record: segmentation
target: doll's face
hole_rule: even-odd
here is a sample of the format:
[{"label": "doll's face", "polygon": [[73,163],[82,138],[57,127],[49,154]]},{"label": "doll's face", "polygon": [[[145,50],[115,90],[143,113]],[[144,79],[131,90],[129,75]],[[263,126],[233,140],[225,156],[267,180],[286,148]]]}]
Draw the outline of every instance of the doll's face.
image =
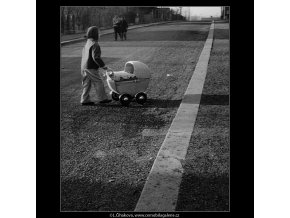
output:
[{"label": "doll's face", "polygon": [[133,73],[134,70],[132,65],[131,64],[127,64],[125,68],[125,71],[128,73],[134,74]]}]

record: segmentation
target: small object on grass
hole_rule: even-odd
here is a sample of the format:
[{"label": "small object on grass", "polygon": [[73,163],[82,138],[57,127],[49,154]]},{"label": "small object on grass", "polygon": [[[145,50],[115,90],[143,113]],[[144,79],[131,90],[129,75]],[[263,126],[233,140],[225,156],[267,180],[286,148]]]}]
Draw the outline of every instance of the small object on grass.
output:
[{"label": "small object on grass", "polygon": [[167,77],[171,80],[175,80],[176,78],[171,74],[167,74]]},{"label": "small object on grass", "polygon": [[109,182],[110,184],[110,182],[114,182],[115,180],[114,179],[110,179]]}]

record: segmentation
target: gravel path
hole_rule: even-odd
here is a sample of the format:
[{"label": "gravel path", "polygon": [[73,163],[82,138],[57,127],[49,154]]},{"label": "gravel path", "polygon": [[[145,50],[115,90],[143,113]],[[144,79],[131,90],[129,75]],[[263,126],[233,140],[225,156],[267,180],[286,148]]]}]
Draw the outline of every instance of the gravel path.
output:
[{"label": "gravel path", "polygon": [[[163,25],[160,32],[157,26],[148,28],[146,33],[143,29],[132,30],[128,34],[128,41],[113,41],[113,35],[102,36],[100,43],[104,60],[113,70],[122,70],[127,60],[139,60],[147,64],[152,71],[152,77],[148,89],[148,101],[143,107],[133,102],[129,107],[122,107],[119,102],[114,102],[107,105],[83,107],[79,105],[81,91],[80,64],[80,56],[83,42],[62,47],[61,72],[61,198],[61,210],[66,211],[133,211],[137,202],[151,167],[164,138],[183,96],[193,72],[204,43],[209,25],[181,25],[177,27],[173,25]],[[158,132],[161,134],[148,134],[148,132]]]}]

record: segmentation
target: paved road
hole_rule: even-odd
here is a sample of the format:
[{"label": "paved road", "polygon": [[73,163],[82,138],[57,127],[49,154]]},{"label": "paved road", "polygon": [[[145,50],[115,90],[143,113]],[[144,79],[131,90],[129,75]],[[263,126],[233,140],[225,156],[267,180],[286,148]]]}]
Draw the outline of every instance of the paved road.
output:
[{"label": "paved road", "polygon": [[143,28],[129,31],[127,41],[113,41],[113,34],[101,37],[100,44],[104,61],[110,67],[115,70],[123,69],[125,62],[131,60],[139,60],[147,64],[153,73],[148,89],[148,103],[143,106],[133,103],[128,107],[121,107],[118,101],[107,105],[83,107],[79,105],[81,90],[80,63],[81,52],[84,42],[68,45],[61,48],[61,142],[61,208],[65,211],[133,211],[135,207],[154,160],[177,110],[192,74],[208,33],[209,24],[179,24],[175,25],[162,25]]},{"label": "paved road", "polygon": [[[61,41],[62,43],[66,41],[66,42],[73,41],[77,39],[83,39],[85,34],[85,32],[81,32],[83,33],[72,34],[64,35],[61,36]],[[165,23],[172,23],[181,22],[179,21],[173,21],[175,22],[170,21],[166,21],[164,22],[160,22],[145,24],[132,25],[128,27],[128,30],[134,29],[142,27],[145,27],[153,25],[159,25]],[[104,28],[106,29],[101,29],[100,32],[101,36],[103,34],[113,33],[114,32],[113,28]]]}]

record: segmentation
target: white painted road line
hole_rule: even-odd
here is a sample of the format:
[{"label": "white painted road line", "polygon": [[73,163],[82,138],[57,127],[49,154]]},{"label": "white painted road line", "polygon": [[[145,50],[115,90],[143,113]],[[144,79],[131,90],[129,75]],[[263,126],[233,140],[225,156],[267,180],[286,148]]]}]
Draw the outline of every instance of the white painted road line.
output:
[{"label": "white painted road line", "polygon": [[175,211],[179,190],[183,172],[182,162],[185,158],[198,112],[202,91],[206,76],[207,70],[213,39],[214,23],[211,23],[209,34],[199,58],[197,65],[176,115],[170,127],[163,143],[158,153],[145,184],[138,202],[134,211],[140,212],[161,211]]}]

